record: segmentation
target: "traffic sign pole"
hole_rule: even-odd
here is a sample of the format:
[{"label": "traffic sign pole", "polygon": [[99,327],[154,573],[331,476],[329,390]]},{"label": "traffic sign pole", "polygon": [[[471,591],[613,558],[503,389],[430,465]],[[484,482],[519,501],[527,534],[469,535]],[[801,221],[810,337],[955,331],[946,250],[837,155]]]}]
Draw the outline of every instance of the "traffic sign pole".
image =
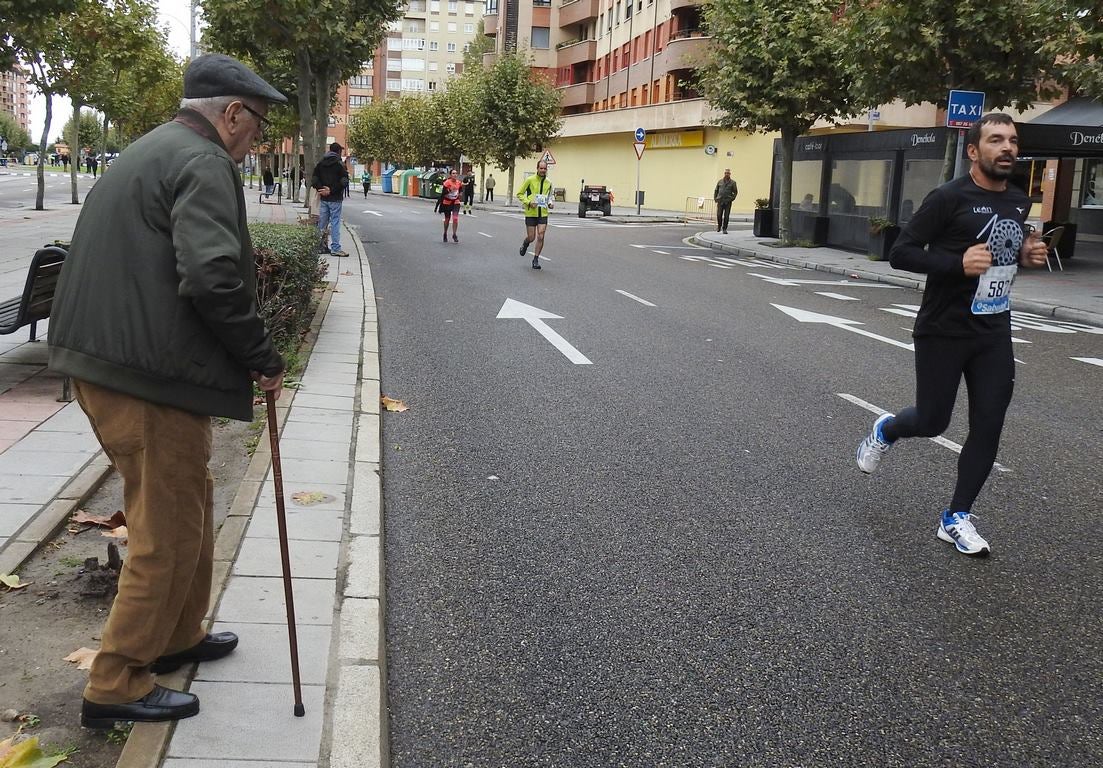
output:
[{"label": "traffic sign pole", "polygon": [[634,146],[637,156],[637,179],[635,196],[637,204],[637,216],[641,215],[642,203],[640,199],[640,170],[645,143],[646,132],[643,127],[637,127],[634,133]]}]

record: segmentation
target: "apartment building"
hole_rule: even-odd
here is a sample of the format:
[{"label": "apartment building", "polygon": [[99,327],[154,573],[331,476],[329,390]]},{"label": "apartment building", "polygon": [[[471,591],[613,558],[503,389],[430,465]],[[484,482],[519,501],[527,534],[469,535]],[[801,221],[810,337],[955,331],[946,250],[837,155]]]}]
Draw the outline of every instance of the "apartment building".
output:
[{"label": "apartment building", "polygon": [[20,67],[16,66],[9,70],[0,73],[0,110],[14,116],[19,126],[25,131],[30,131],[30,100],[26,75]]},{"label": "apartment building", "polygon": [[464,52],[475,36],[478,23],[484,15],[484,0],[407,0],[403,18],[390,24],[384,43],[358,74],[339,87],[336,104],[330,118],[330,140],[346,145],[348,119],[355,110],[374,101],[406,95],[429,94],[447,88],[448,81],[462,73]]}]

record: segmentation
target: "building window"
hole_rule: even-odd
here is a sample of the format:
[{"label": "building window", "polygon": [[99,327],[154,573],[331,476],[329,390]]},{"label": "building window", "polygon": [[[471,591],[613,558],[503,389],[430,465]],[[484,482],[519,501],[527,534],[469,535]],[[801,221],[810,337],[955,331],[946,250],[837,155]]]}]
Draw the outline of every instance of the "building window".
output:
[{"label": "building window", "polygon": [[407,38],[402,41],[404,50],[424,50],[425,46],[425,40],[418,38]]},{"label": "building window", "polygon": [[435,21],[431,21],[429,24],[429,32],[439,32],[439,22]]},{"label": "building window", "polygon": [[401,91],[401,79],[392,79],[388,78],[386,82],[386,86],[388,91]]},{"label": "building window", "polygon": [[402,42],[401,38],[396,38],[388,37],[387,42],[387,49],[394,51],[402,49]]},{"label": "building window", "polygon": [[436,90],[437,82],[435,81],[429,81],[428,84],[428,91],[432,92]]},{"label": "building window", "polygon": [[615,7],[615,22],[618,27],[621,19],[621,4],[618,0]]},{"label": "building window", "polygon": [[430,41],[429,45],[429,49],[431,52],[435,52],[439,50],[439,43],[436,41]]},{"label": "building window", "polygon": [[465,2],[464,11],[465,9],[465,15],[474,15],[474,3],[470,2]]},{"label": "building window", "polygon": [[498,13],[498,0],[487,0],[485,7],[485,15],[494,15]]},{"label": "building window", "polygon": [[359,75],[352,77],[348,82],[350,88],[371,88],[373,84],[373,76],[369,75]]},{"label": "building window", "polygon": [[533,0],[533,7],[550,7],[551,3],[551,0]]},{"label": "building window", "polygon": [[431,0],[430,5],[430,11],[434,13],[440,13],[440,4],[439,0]]},{"label": "building window", "polygon": [[457,50],[457,44],[453,42],[448,42],[446,47],[448,53],[455,53]]},{"label": "building window", "polygon": [[402,64],[403,70],[410,71],[425,71],[425,60],[418,58],[407,58],[409,59],[404,59]]},{"label": "building window", "polygon": [[449,74],[455,74],[456,70],[456,64],[450,62],[446,64],[446,72]]},{"label": "building window", "polygon": [[447,22],[447,32],[451,33],[455,33],[458,31],[457,22]]},{"label": "building window", "polygon": [[355,95],[349,97],[349,109],[350,111],[372,103],[372,96],[369,95],[365,96],[359,96]]},{"label": "building window", "polygon": [[457,13],[458,9],[458,0],[448,0],[448,13]]},{"label": "building window", "polygon": [[533,49],[548,49],[550,46],[550,28],[546,27],[531,27],[531,44]]},{"label": "building window", "polygon": [[401,59],[397,58],[389,58],[387,61],[387,71],[390,72],[400,71],[401,69],[402,63]]},{"label": "building window", "polygon": [[633,11],[634,3],[632,0],[628,0],[625,6],[625,21],[631,18]]},{"label": "building window", "polygon": [[464,33],[469,34],[473,34],[475,31],[475,25],[472,23],[464,23]]}]

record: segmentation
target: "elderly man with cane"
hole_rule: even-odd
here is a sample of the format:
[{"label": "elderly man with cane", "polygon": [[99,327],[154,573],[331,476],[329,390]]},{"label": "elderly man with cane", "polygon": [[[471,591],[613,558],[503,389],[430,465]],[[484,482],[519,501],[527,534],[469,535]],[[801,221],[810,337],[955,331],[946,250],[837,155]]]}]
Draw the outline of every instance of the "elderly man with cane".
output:
[{"label": "elderly man with cane", "polygon": [[178,115],[129,146],[86,199],[54,298],[49,335],[51,368],[72,377],[76,395],[103,448],[123,478],[129,546],[118,589],[83,696],[81,723],[89,728],[109,728],[116,721],[162,721],[190,717],[200,710],[197,696],[156,685],[154,676],[190,663],[212,661],[233,652],[239,640],[231,631],[208,635],[203,628],[212,580],[213,538],[213,481],[207,466],[211,453],[211,416],[253,419],[253,382],[275,397],[281,390],[285,365],[257,312],[254,259],[238,165],[263,132],[269,105],[287,98],[237,60],[217,53],[194,58],[184,74],[184,97]]}]

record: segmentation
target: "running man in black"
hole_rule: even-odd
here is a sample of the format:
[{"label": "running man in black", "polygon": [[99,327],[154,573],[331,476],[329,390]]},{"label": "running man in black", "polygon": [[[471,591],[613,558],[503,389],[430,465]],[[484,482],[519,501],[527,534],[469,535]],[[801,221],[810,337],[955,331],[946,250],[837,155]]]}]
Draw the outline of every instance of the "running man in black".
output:
[{"label": "running man in black", "polygon": [[993,112],[982,117],[967,133],[967,152],[972,164],[968,175],[948,182],[931,192],[900,235],[889,256],[893,267],[927,275],[925,291],[913,331],[916,365],[916,404],[897,413],[880,416],[856,453],[860,470],[873,473],[895,440],[911,437],[931,437],[941,434],[949,424],[960,380],[964,376],[968,390],[969,432],[959,457],[957,482],[949,506],[941,515],[936,535],[967,555],[986,555],[991,548],[976,531],[971,508],[993,466],[1015,380],[1008,304],[1017,267],[1042,267],[1047,261],[1047,246],[1035,232],[1027,236],[1025,222],[1031,203],[1025,192],[1008,184],[1018,153],[1017,129],[1009,116]]}]

